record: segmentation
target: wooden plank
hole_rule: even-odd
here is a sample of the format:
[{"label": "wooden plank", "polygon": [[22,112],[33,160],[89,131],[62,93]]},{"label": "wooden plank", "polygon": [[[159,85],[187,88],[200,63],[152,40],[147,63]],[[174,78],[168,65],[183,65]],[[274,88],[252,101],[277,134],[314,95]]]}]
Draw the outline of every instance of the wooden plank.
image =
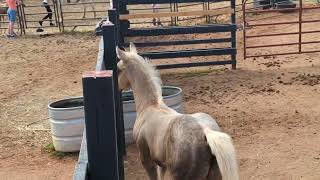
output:
[{"label": "wooden plank", "polygon": [[234,9],[217,9],[215,10],[211,10],[193,11],[175,12],[171,12],[153,13],[149,13],[131,14],[124,14],[119,16],[120,21],[121,20],[138,19],[153,18],[170,17],[189,16],[199,16],[212,15],[231,14],[234,12]]}]

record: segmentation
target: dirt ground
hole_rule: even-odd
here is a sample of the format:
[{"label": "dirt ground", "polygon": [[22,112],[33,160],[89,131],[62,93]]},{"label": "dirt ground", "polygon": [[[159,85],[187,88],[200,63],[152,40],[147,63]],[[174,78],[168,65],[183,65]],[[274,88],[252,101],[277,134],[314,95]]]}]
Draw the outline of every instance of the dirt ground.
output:
[{"label": "dirt ground", "polygon": [[[186,70],[162,71],[163,84],[178,86],[183,89],[185,113],[206,112],[213,116],[224,131],[232,135],[237,151],[241,180],[316,180],[320,179],[320,110],[320,53],[315,53],[296,55],[253,58],[244,60],[242,56],[242,32],[238,31],[238,70],[230,70],[229,66],[197,70]],[[51,142],[48,121],[47,104],[55,100],[72,96],[82,96],[81,75],[86,70],[94,70],[95,66],[99,39],[88,33],[54,35],[46,37],[30,36],[20,37],[14,40],[0,38],[0,180],[29,180],[71,179],[77,159],[77,155],[66,156],[62,158],[53,157],[44,151],[43,147]],[[132,144],[128,149],[128,155],[125,162],[126,179],[133,180],[146,179],[146,175],[140,164],[137,149]],[[270,52],[274,53],[293,49],[297,47],[283,47],[279,48],[250,50],[255,54]],[[281,39],[253,40],[249,43],[256,44],[267,42],[274,43],[291,41],[292,37]],[[252,33],[274,32],[275,28],[268,29],[251,29]],[[304,36],[304,40],[311,41],[319,40],[316,34]],[[292,31],[293,25],[280,29],[280,31]],[[311,45],[313,49],[320,49],[320,43]],[[319,24],[310,24],[310,28],[320,28]]]}]

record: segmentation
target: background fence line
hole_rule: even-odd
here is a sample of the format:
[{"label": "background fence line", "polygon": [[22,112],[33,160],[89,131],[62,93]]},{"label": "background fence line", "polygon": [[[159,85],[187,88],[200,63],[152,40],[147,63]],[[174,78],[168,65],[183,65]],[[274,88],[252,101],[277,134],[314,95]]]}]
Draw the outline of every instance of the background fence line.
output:
[{"label": "background fence line", "polygon": [[[25,0],[21,0],[22,4],[18,6],[17,28],[20,34],[24,34],[32,32],[39,28],[45,28],[46,31],[52,33],[74,30],[81,27],[81,30],[94,30],[95,25],[102,19],[106,19],[108,15],[107,12],[110,7],[110,0],[104,0],[88,2],[67,2],[63,0],[49,1],[49,5],[52,10],[52,20],[54,25],[49,26],[49,19],[45,20],[42,27],[40,26],[39,22],[47,13],[41,2],[35,3]],[[185,8],[195,7],[198,10],[222,9],[220,8],[213,8],[215,2],[198,2],[194,3],[172,3],[164,4],[159,8],[160,12],[174,12],[189,11]],[[212,15],[205,15],[203,16],[177,17],[163,18],[162,23],[169,25],[178,25],[179,22],[183,23],[187,21],[198,19],[205,19],[206,24],[215,20]],[[151,4],[143,7],[139,6],[129,6],[128,10],[130,14],[148,12],[152,12],[152,7]],[[4,33],[8,22],[6,13],[0,13],[0,33]],[[145,20],[133,21],[129,23],[135,26],[152,24],[153,22],[146,18]],[[80,17],[84,15],[84,10],[86,7],[85,17]],[[219,15],[214,16],[218,17]]]}]

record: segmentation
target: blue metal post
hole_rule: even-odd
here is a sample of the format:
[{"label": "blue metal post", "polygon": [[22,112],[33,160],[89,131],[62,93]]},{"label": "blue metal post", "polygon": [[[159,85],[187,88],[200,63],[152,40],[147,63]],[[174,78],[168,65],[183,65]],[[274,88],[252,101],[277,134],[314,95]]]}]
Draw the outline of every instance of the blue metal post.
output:
[{"label": "blue metal post", "polygon": [[114,92],[112,71],[100,71],[99,76],[95,76],[99,73],[95,72],[86,73],[83,78],[83,92],[84,100],[86,133],[88,158],[88,179],[95,180],[104,180],[106,179],[119,180],[118,157],[116,126],[116,118]]},{"label": "blue metal post", "polygon": [[119,179],[122,180],[124,179],[124,175],[123,156],[125,153],[124,124],[122,114],[122,104],[121,95],[118,86],[118,71],[117,66],[116,43],[116,33],[115,29],[116,29],[115,25],[110,22],[111,21],[106,21],[102,26],[103,35],[104,51],[104,63],[107,70],[111,70],[113,71],[114,81],[114,91],[116,111],[116,119],[117,139],[117,143],[119,154],[118,152],[119,172]]},{"label": "blue metal post", "polygon": [[[236,0],[231,0],[231,7],[233,10],[232,14],[231,15],[231,23],[234,25],[236,25]],[[231,43],[231,47],[235,49],[236,49],[236,30],[232,30],[231,33],[231,39],[232,39]],[[232,65],[232,69],[236,69],[236,53],[231,55],[231,60],[233,61]]]}]

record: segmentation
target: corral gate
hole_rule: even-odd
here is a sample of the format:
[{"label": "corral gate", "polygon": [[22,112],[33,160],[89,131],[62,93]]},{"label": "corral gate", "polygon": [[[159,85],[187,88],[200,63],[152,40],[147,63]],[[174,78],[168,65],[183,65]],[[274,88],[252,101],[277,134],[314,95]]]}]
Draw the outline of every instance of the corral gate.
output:
[{"label": "corral gate", "polygon": [[[117,43],[120,46],[128,47],[128,38],[145,37],[151,37],[185,35],[217,33],[227,33],[228,35],[201,38],[166,40],[160,40],[145,42],[146,41],[133,42],[139,47],[158,47],[173,46],[174,51],[171,50],[142,52],[140,55],[147,57],[153,60],[180,58],[193,57],[200,57],[215,56],[218,60],[210,60],[194,62],[180,63],[160,63],[156,66],[161,69],[192,67],[216,65],[222,65],[231,64],[234,70],[236,67],[236,32],[237,28],[235,10],[235,0],[227,1],[228,5],[223,7],[208,10],[175,12],[146,13],[136,14],[129,13],[128,6],[157,4],[169,4],[173,2],[172,0],[126,0],[128,1],[113,0],[113,6],[115,10],[115,14],[109,13],[110,20],[117,26],[116,31],[118,32]],[[166,18],[170,17],[195,16],[210,16],[219,15],[222,14],[227,14],[227,22],[199,25],[152,27],[132,27],[134,20],[139,19]],[[188,3],[219,2],[215,0],[175,0],[174,3]],[[205,48],[195,48],[191,50],[186,48],[181,50],[175,50],[182,45],[188,45],[192,47],[198,45],[204,45]],[[211,45],[215,45],[212,49],[206,46],[211,44]],[[229,58],[227,59],[222,59],[222,56]]]},{"label": "corral gate", "polygon": [[[39,20],[40,21],[41,21],[43,17],[47,15],[48,14],[42,4],[42,1],[39,1],[39,3],[30,3],[29,1],[25,0],[21,0],[21,5],[19,5],[19,9],[21,12],[21,24],[23,24],[24,32],[24,34],[26,29],[35,29],[40,28]],[[52,25],[49,25],[49,19],[45,20],[42,25],[42,28],[49,28],[47,27],[54,28],[59,28],[61,31],[61,27],[59,21],[59,8],[58,1],[48,1],[49,3],[50,8],[52,11]]]},{"label": "corral gate", "polygon": [[[0,1],[0,35],[3,34],[5,34],[8,28],[9,21],[7,17],[7,11],[8,7],[6,7],[5,1]],[[17,9],[17,14],[16,25],[15,29],[17,32],[17,34],[21,34],[20,35],[24,33],[24,25],[22,19],[22,11],[20,7],[20,5]]]},{"label": "corral gate", "polygon": [[[18,11],[17,28],[20,34],[25,34],[31,32],[36,32],[36,29],[42,28],[47,32],[53,33],[60,32],[67,30],[74,30],[89,31],[94,29],[96,25],[101,19],[105,19],[107,15],[107,11],[110,7],[110,0],[104,0],[49,0],[48,3],[52,11],[52,25],[49,24],[49,19],[45,20],[42,27],[40,27],[39,21],[41,21],[43,17],[47,15],[46,9],[42,6],[42,1],[37,2],[25,0],[21,0],[21,3],[18,7]],[[161,11],[178,12],[192,6],[193,8],[200,7],[205,11],[210,9],[210,7],[214,6],[214,2],[199,2],[195,3],[168,3],[166,7],[161,7]],[[168,21],[162,21],[176,26],[178,23],[187,21],[206,18],[206,22],[214,21],[218,18],[213,16],[197,16],[186,18],[173,17]],[[0,3],[0,30],[0,34],[5,33],[8,24],[6,10]],[[139,5],[129,10],[134,13],[152,11],[152,6],[141,6]],[[147,21],[141,21],[137,22],[130,22],[136,25],[152,23]]]},{"label": "corral gate", "polygon": [[320,26],[320,6],[316,2],[308,4],[302,0],[300,0],[296,3],[294,3],[282,0],[275,1],[271,0],[263,0],[255,1],[245,0],[242,5],[244,27],[243,34],[243,44],[244,58],[296,54],[320,52],[320,29],[315,26],[316,25]]},{"label": "corral gate", "polygon": [[41,1],[36,3],[25,0],[21,0],[22,4],[18,7],[21,13],[21,20],[19,20],[23,26],[23,30],[30,29],[34,29],[43,28],[51,33],[64,31],[66,29],[74,29],[78,27],[92,27],[91,30],[93,30],[95,26],[100,20],[106,16],[106,12],[109,7],[110,2],[107,0],[81,0],[77,2],[76,0],[69,1],[67,0],[59,0],[47,1],[52,11],[52,23],[54,24],[49,25],[49,19],[44,20],[42,28],[39,23],[42,19],[42,18],[48,14],[46,10],[43,6]]}]

